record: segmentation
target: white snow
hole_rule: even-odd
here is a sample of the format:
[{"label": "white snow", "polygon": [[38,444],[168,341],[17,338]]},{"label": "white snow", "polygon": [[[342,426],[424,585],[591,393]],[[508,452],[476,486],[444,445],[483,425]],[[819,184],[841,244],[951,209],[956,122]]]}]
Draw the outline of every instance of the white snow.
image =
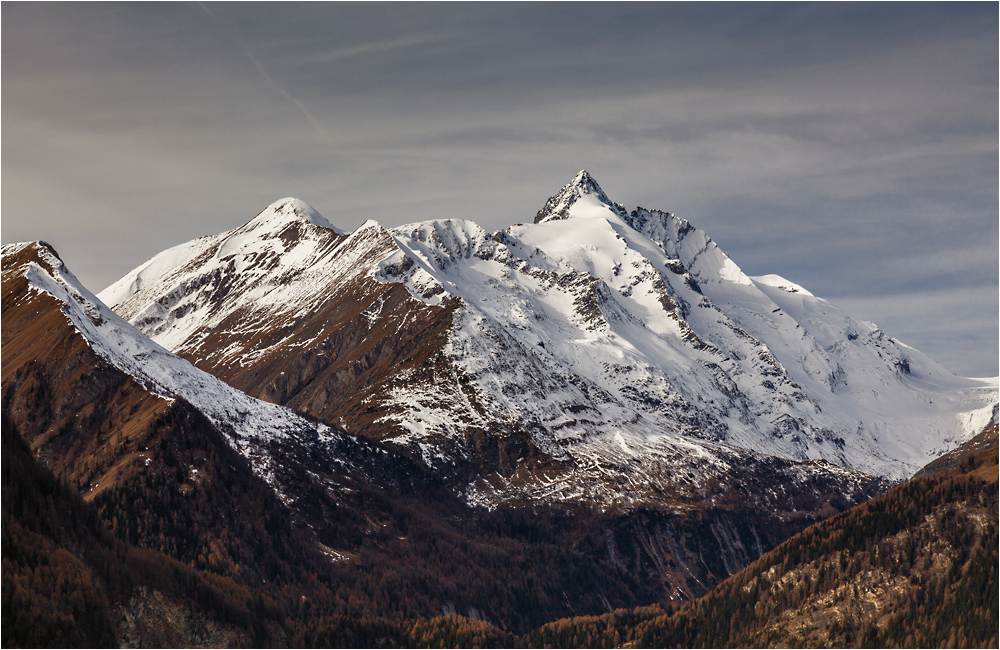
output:
[{"label": "white snow", "polygon": [[[418,299],[435,281],[447,295],[463,298],[463,315],[456,318],[449,355],[477,387],[479,398],[499,420],[539,423],[549,435],[536,434],[536,442],[553,455],[574,454],[573,446],[617,430],[615,440],[644,440],[651,431],[718,440],[729,445],[792,459],[820,459],[893,479],[904,478],[943,451],[962,443],[988,422],[997,399],[995,382],[984,387],[974,381],[955,377],[920,353],[894,341],[869,324],[857,322],[803,288],[776,275],[749,279],[705,234],[666,212],[636,211],[627,221],[595,184],[584,191],[561,193],[573,199],[562,218],[509,227],[496,241],[470,221],[443,220],[392,229],[394,239],[420,270]],[[565,416],[569,408],[587,408],[587,418]],[[413,275],[395,280],[413,284]]]},{"label": "white snow", "polygon": [[[610,199],[584,171],[547,203],[539,224],[519,224],[492,235],[467,219],[441,219],[389,229],[370,221],[349,235],[333,233],[314,217],[293,242],[275,235],[287,225],[272,208],[242,228],[169,249],[100,294],[152,338],[175,351],[196,352],[204,334],[236,313],[246,314],[246,333],[281,315],[309,315],[327,297],[370,281],[402,283],[414,298],[434,307],[459,299],[438,385],[398,378],[382,406],[385,420],[398,426],[397,444],[417,447],[429,466],[449,462],[464,449],[465,430],[497,426],[528,432],[536,446],[558,459],[572,460],[575,471],[539,480],[531,498],[566,498],[599,492],[605,500],[627,499],[628,485],[675,483],[674,474],[691,466],[697,481],[721,471],[736,458],[762,454],[797,460],[816,459],[891,479],[903,479],[940,454],[964,442],[989,422],[998,399],[996,378],[985,382],[956,377],[917,351],[890,338],[870,323],[857,321],[795,283],[774,275],[749,278],[707,235],[671,213],[639,208],[630,213]],[[486,502],[517,489],[498,480],[468,487],[467,499]],[[235,346],[229,353],[248,366],[266,350]],[[213,299],[213,290],[224,282],[231,287],[224,303]],[[363,313],[372,322],[385,316],[375,301]],[[293,333],[273,347],[301,345]],[[459,376],[475,397],[475,405],[459,389]]]},{"label": "white snow", "polygon": [[[336,229],[305,203],[293,198],[277,201],[241,227],[218,235],[206,237],[164,251],[99,294],[113,309],[141,328],[148,337],[175,353],[206,354],[219,361],[235,357],[243,342],[271,329],[276,322],[296,320],[338,288],[352,282],[359,273],[370,273],[368,257],[381,260],[393,243],[384,229],[370,220],[348,235]],[[225,332],[235,341],[231,349],[209,350],[200,347],[210,331]],[[261,347],[254,356],[238,359],[246,366],[269,351]],[[287,345],[294,332],[286,340],[273,343],[271,348]],[[336,268],[330,267],[332,258],[342,263]]]},{"label": "white snow", "polygon": [[206,415],[234,447],[248,458],[257,473],[275,487],[273,460],[262,451],[264,444],[273,439],[304,436],[322,443],[337,436],[330,427],[308,421],[289,409],[255,399],[202,371],[153,342],[92,295],[49,249],[35,243],[4,245],[3,255],[8,257],[24,247],[35,246],[43,264],[31,263],[26,266],[25,275],[31,288],[48,294],[63,303],[63,312],[74,327],[90,345],[94,352],[156,394],[169,399],[182,398]]}]

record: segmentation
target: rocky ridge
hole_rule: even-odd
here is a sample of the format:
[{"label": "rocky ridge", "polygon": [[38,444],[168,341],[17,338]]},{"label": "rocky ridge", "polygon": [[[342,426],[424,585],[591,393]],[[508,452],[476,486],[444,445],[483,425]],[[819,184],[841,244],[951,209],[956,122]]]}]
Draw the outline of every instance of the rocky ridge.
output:
[{"label": "rocky ridge", "polygon": [[703,231],[669,213],[614,204],[590,175],[582,171],[540,210],[534,222],[489,234],[472,221],[447,219],[387,229],[370,220],[348,235],[307,220],[287,221],[280,200],[243,227],[167,250],[102,292],[100,297],[154,340],[243,390],[353,431],[407,448],[432,468],[465,468],[467,499],[484,504],[513,500],[583,501],[624,507],[660,492],[685,492],[680,477],[691,471],[695,485],[726,474],[731,467],[777,457],[793,464],[811,460],[870,475],[897,481],[987,425],[997,396],[993,385],[957,377],[869,323],[862,323],[777,275],[748,278]]}]

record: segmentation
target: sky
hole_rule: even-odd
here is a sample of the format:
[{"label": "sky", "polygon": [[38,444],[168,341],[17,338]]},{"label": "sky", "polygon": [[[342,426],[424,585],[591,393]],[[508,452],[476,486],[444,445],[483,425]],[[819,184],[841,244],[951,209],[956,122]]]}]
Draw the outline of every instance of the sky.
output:
[{"label": "sky", "polygon": [[371,218],[390,226],[437,218],[469,218],[491,231],[527,220],[580,169],[587,169],[615,202],[671,211],[706,231],[748,275],[780,274],[966,376],[999,375],[998,194],[998,3],[779,4],[727,3],[385,3],[87,3],[2,3],[0,235],[4,243],[42,239],[52,244],[79,279],[95,293],[166,247],[239,226],[279,197],[297,196],[345,231]]}]

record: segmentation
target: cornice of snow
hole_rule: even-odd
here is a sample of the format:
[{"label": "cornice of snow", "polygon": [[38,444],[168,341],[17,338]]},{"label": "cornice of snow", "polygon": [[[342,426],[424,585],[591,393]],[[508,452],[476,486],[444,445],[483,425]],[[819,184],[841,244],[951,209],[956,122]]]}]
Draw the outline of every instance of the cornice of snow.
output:
[{"label": "cornice of snow", "polygon": [[799,294],[805,296],[814,297],[814,295],[801,286],[775,274],[769,274],[765,275],[752,277],[751,280],[759,287],[763,286],[776,288],[792,294]]}]

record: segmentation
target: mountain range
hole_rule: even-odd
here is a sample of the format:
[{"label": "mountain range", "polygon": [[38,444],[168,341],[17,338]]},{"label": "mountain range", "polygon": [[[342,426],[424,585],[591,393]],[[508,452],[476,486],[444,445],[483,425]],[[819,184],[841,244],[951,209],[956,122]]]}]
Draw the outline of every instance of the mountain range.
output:
[{"label": "mountain range", "polygon": [[[37,460],[81,497],[118,539],[283,600],[291,589],[322,604],[321,612],[354,620],[373,610],[380,618],[367,632],[403,619],[458,611],[520,634],[561,616],[698,597],[806,526],[869,499],[997,422],[997,381],[959,378],[923,355],[779,276],[747,277],[706,234],[671,213],[617,205],[584,170],[547,201],[533,220],[490,234],[469,220],[446,219],[388,228],[370,220],[348,233],[296,198],[279,199],[241,227],[167,249],[96,295],[82,285],[44,242],[3,246],[3,411]],[[275,628],[250,640],[271,643],[318,637],[317,629],[285,629]],[[457,587],[472,574],[476,589]]]}]

